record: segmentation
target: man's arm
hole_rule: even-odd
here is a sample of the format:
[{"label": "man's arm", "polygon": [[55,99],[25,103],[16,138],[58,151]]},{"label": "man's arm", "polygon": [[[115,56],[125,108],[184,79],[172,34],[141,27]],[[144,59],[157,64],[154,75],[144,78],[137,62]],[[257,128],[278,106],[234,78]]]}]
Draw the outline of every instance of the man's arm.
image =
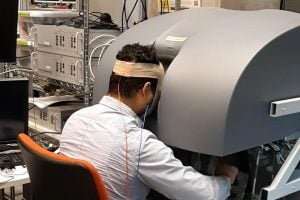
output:
[{"label": "man's arm", "polygon": [[141,150],[139,165],[138,178],[151,188],[159,192],[172,199],[179,199],[200,200],[198,199],[212,200],[225,199],[229,196],[231,187],[229,178],[223,176],[215,177],[203,175],[191,167],[182,166],[182,162],[175,158],[171,149],[151,135],[146,139],[142,149]]}]

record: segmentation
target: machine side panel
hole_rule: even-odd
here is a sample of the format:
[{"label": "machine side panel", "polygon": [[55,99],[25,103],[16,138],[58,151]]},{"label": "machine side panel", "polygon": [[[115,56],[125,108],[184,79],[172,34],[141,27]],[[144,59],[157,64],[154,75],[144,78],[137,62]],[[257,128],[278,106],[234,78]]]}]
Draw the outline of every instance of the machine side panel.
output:
[{"label": "machine side panel", "polygon": [[[245,12],[220,12],[216,9],[215,18],[211,18],[207,15],[206,22],[197,21],[200,28],[198,33],[188,39],[178,54],[172,62],[166,74],[162,89],[162,95],[160,100],[158,116],[159,128],[159,138],[169,145],[184,149],[207,154],[222,156],[249,148],[251,142],[253,142],[251,147],[259,145],[261,134],[250,135],[246,137],[241,131],[235,134],[241,134],[236,137],[232,137],[231,130],[225,132],[229,106],[238,107],[237,112],[241,114],[232,121],[238,124],[243,120],[244,107],[238,106],[243,103],[239,99],[233,103],[231,98],[240,78],[247,70],[251,61],[265,46],[280,35],[295,27],[296,21],[300,17],[295,15],[283,16],[284,13],[269,11]],[[261,111],[255,113],[251,108],[257,104],[260,98],[259,94],[253,94],[249,112],[253,111],[249,118],[260,118]],[[271,23],[275,18],[281,18],[280,23]],[[248,130],[252,128],[244,124],[236,127],[243,127]],[[258,86],[252,86],[251,84],[246,87],[256,90]],[[260,123],[252,125],[259,129]],[[266,24],[270,25],[266,30]],[[225,14],[226,18],[222,18]]]},{"label": "machine side panel", "polygon": [[[244,78],[251,74],[251,68],[255,68],[255,74],[262,73],[257,69],[265,70],[263,63],[268,63],[272,58],[270,53],[259,61],[258,53],[279,36],[300,25],[300,15],[288,12],[271,10],[251,11],[234,11],[210,8],[205,9],[199,8],[174,13],[157,17],[142,23],[128,30],[119,37],[106,52],[96,72],[93,103],[97,103],[107,91],[109,79],[114,63],[117,52],[126,44],[132,43],[151,44],[158,39],[162,52],[158,53],[163,54],[166,49],[171,48],[165,57],[174,58],[168,67],[162,89],[162,95],[159,103],[158,116],[158,137],[167,144],[180,148],[206,154],[222,156],[256,146],[271,138],[267,134],[272,134],[273,127],[267,132],[250,133],[256,136],[248,135],[250,130],[266,130],[267,127],[260,129],[260,122],[252,123],[255,129],[251,129],[247,121],[243,122],[245,105],[252,108],[261,102],[261,94],[265,93],[263,83],[268,80],[263,79],[258,83],[252,84]],[[245,95],[244,90],[249,88],[253,90],[262,88],[262,93],[253,93],[249,101],[252,105],[243,104],[241,95]],[[259,111],[250,110],[247,119],[252,120],[263,113],[261,106]],[[187,36],[182,45],[174,45],[170,42],[163,42],[169,38],[181,39]],[[278,75],[269,68],[267,73],[274,73],[274,78]],[[295,131],[285,127],[280,130],[286,130]],[[281,99],[272,98],[272,102]],[[275,54],[279,60],[280,54]],[[270,113],[266,108],[266,114]],[[243,132],[247,128],[249,132]],[[297,40],[294,45],[299,44]],[[271,126],[276,123],[266,125]],[[274,90],[269,87],[270,91]]]},{"label": "machine side panel", "polygon": [[290,135],[300,130],[300,113],[275,118],[270,116],[270,103],[273,101],[292,98],[300,96],[300,80],[299,76],[300,72],[300,45],[300,29],[299,27],[280,36],[264,47],[253,59],[246,69],[238,82],[232,97],[226,123],[226,129],[224,147],[224,154],[227,154],[247,149],[277,140]]}]

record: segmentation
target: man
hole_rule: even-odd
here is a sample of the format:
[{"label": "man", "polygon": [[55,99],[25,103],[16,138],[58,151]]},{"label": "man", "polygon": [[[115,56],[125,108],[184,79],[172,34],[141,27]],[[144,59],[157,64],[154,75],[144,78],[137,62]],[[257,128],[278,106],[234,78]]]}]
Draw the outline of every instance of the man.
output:
[{"label": "man", "polygon": [[206,200],[225,199],[229,196],[230,185],[235,179],[237,172],[237,168],[227,165],[221,165],[217,168],[215,177],[202,175],[191,167],[183,166],[181,162],[173,156],[172,150],[156,138],[153,133],[143,128],[143,121],[138,117],[145,114],[149,106],[159,90],[164,71],[157,58],[155,49],[151,46],[144,46],[137,44],[125,45],[122,50],[117,54],[114,68],[111,76],[107,95],[100,100],[99,104],[80,110],[71,116],[64,127],[61,139],[60,153],[67,156],[87,160],[95,166],[104,180],[111,199],[117,200],[128,199],[145,199],[150,187],[171,199],[196,200],[202,199]]}]

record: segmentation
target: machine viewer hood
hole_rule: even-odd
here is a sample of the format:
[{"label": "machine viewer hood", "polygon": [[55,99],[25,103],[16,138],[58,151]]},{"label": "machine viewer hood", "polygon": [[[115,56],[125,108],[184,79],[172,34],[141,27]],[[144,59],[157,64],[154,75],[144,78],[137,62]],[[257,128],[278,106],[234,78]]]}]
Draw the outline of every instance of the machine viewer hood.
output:
[{"label": "machine viewer hood", "polygon": [[221,156],[247,149],[279,139],[299,131],[300,127],[300,113],[277,117],[270,117],[270,103],[274,101],[300,97],[300,14],[276,10],[244,11],[236,11],[217,8],[198,8],[176,12],[151,19],[135,26],[125,32],[109,47],[97,69],[94,87],[94,104],[107,92],[109,79],[115,59],[116,53],[126,44],[133,43],[150,44],[155,43],[159,55],[167,69],[162,88],[162,92],[158,108],[158,138],[169,145],[184,149],[207,154]]}]

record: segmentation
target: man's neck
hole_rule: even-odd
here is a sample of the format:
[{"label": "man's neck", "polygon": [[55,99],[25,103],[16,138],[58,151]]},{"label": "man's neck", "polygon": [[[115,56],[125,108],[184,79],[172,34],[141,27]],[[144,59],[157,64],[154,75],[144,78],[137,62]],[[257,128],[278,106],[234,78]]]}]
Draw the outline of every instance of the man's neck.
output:
[{"label": "man's neck", "polygon": [[123,103],[132,109],[136,114],[138,113],[136,107],[136,103],[134,99],[135,98],[126,98],[118,95],[110,94],[106,94],[109,96],[114,98]]}]

